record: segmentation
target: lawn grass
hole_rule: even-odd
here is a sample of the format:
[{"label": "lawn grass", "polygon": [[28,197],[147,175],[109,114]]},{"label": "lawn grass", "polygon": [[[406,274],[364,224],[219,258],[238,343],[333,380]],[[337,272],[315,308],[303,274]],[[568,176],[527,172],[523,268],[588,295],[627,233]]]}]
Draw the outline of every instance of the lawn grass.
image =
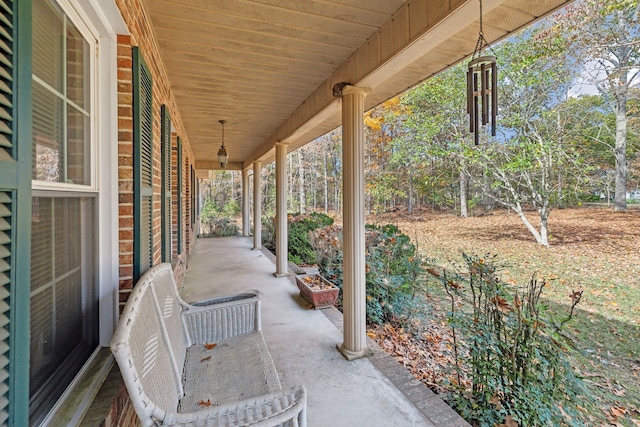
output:
[{"label": "lawn grass", "polygon": [[[634,427],[640,418],[640,210],[631,210],[626,213],[615,213],[605,208],[554,210],[550,219],[550,248],[538,246],[517,216],[503,211],[462,219],[450,214],[429,213],[425,211],[412,215],[395,214],[369,218],[367,222],[393,223],[418,244],[421,253],[444,267],[462,263],[461,252],[481,255],[486,253],[497,254],[500,261],[507,265],[502,272],[504,281],[514,284],[524,284],[534,272],[547,283],[544,296],[550,316],[558,322],[566,317],[571,304],[570,292],[583,290],[583,298],[572,320],[562,329],[575,345],[568,349],[576,368],[582,375],[597,401],[596,423],[617,423]],[[435,291],[433,297],[442,299],[443,293]],[[531,219],[535,221],[535,212],[531,212]]]}]

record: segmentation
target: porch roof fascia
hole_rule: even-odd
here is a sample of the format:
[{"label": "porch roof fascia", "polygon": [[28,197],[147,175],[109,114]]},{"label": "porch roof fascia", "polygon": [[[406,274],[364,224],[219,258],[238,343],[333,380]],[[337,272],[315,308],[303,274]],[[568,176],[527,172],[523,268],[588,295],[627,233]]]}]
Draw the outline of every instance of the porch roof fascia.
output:
[{"label": "porch roof fascia", "polygon": [[[259,160],[268,163],[274,161],[275,143],[281,141],[289,143],[288,151],[293,151],[320,136],[340,126],[340,102],[333,94],[333,86],[338,83],[346,82],[352,85],[371,88],[372,92],[365,100],[366,111],[424,81],[408,81],[398,74],[451,37],[453,29],[467,28],[478,23],[478,3],[474,0],[413,0],[406,3],[364,44],[297,108],[238,169],[249,168],[254,161]],[[492,44],[500,41],[517,31],[550,14],[573,1],[569,0],[554,1],[544,0],[540,6],[546,12],[538,16],[522,16],[522,21],[514,30],[485,32],[485,37]],[[425,71],[425,80],[460,62],[474,52],[470,51],[460,51],[455,61],[451,63],[444,63],[433,69]],[[399,43],[395,43],[393,51],[386,55],[382,54],[382,40],[391,35],[404,34],[404,39]],[[498,6],[504,4],[506,0],[484,0],[483,7],[484,13],[489,17]],[[433,9],[440,13],[430,13]]]}]

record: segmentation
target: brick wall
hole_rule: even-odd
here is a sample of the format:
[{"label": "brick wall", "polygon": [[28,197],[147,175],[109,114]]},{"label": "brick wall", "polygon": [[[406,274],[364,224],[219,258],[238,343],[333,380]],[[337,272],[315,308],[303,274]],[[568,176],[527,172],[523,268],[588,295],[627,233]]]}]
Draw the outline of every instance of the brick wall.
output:
[{"label": "brick wall", "polygon": [[141,423],[137,416],[133,407],[129,400],[129,396],[123,383],[119,390],[111,405],[110,411],[105,418],[104,423],[101,424],[101,427],[140,427]]},{"label": "brick wall", "polygon": [[[194,159],[175,100],[171,92],[168,78],[149,25],[149,21],[144,11],[141,0],[116,0],[131,34],[118,36],[118,96],[119,128],[118,140],[119,200],[119,262],[120,304],[124,305],[133,286],[133,120],[132,50],[132,46],[138,46],[152,76],[153,82],[153,264],[161,263],[161,245],[162,241],[161,228],[161,143],[160,139],[161,125],[160,109],[162,104],[167,105],[174,130],[173,141],[179,136],[182,142],[183,152],[183,165],[182,212],[177,213],[177,200],[178,194],[174,191],[172,202],[174,246],[172,261],[178,283],[182,282],[187,260],[193,245],[186,245],[186,241],[192,239],[192,233],[188,209],[189,197],[185,197],[190,185],[188,173]],[[177,214],[183,215],[183,253],[177,254]],[[173,187],[177,188],[175,156],[173,156]]]},{"label": "brick wall", "polygon": [[[119,260],[119,301],[121,310],[130,295],[133,284],[133,203],[134,199],[133,188],[133,121],[132,46],[138,46],[152,76],[153,84],[153,227],[153,265],[161,262],[162,241],[161,228],[161,106],[166,105],[169,111],[174,131],[173,142],[179,136],[182,142],[183,154],[183,194],[174,193],[172,200],[172,231],[177,239],[177,214],[182,215],[183,234],[183,253],[177,255],[177,250],[173,251],[174,274],[179,285],[182,283],[186,269],[188,257],[193,245],[186,245],[194,238],[187,206],[191,200],[186,194],[190,189],[190,177],[189,172],[195,160],[175,100],[171,91],[169,81],[150,27],[150,21],[144,11],[142,0],[115,0],[131,34],[118,36],[118,55],[117,59],[118,77],[118,130]],[[140,426],[126,391],[123,386],[120,392],[112,404],[111,410],[104,423],[105,427],[120,426]],[[182,197],[183,203],[182,213],[177,211],[177,197]],[[173,187],[177,187],[176,165],[173,164]]]}]

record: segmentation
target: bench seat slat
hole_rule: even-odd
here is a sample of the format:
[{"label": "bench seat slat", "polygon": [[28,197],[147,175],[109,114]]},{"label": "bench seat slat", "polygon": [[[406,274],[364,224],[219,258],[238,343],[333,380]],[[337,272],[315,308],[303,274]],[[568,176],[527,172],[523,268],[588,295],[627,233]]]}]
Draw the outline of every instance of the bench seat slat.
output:
[{"label": "bench seat slat", "polygon": [[260,395],[279,391],[281,387],[273,361],[268,351],[262,334],[258,332],[218,342],[214,348],[209,349],[200,344],[191,346],[187,351],[183,377],[185,394],[180,403],[178,412],[191,412],[203,409],[203,405],[198,405],[201,401],[210,402],[212,406],[217,406],[234,401],[242,400]]}]

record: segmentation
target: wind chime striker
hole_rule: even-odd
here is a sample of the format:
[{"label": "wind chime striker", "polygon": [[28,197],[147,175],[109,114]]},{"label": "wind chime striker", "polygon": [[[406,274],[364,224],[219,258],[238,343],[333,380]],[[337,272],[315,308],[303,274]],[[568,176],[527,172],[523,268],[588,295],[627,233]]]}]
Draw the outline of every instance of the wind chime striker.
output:
[{"label": "wind chime striker", "polygon": [[468,64],[467,79],[467,111],[469,115],[470,125],[470,132],[474,134],[474,141],[475,145],[479,144],[481,130],[481,126],[485,126],[491,121],[491,135],[496,137],[496,117],[498,108],[497,85],[497,72],[496,57],[491,55],[483,55],[482,51],[484,47],[488,47],[488,43],[484,37],[482,17],[482,0],[480,0],[480,28],[479,35],[472,58]]}]

